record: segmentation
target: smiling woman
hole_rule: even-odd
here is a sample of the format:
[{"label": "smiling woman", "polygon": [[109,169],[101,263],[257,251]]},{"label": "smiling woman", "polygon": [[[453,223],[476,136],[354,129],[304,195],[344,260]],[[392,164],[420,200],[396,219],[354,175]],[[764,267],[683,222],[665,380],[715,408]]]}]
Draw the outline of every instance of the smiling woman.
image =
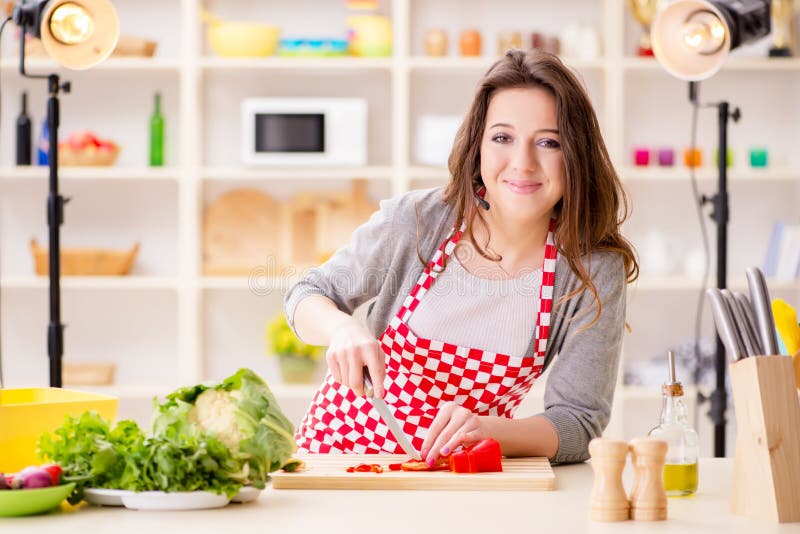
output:
[{"label": "smiling woman", "polygon": [[[285,301],[286,316],[298,335],[308,343],[326,345],[329,371],[297,433],[301,452],[401,453],[398,443],[363,392],[363,367],[369,368],[375,395],[383,398],[413,445],[431,465],[440,457],[489,437],[496,438],[506,456],[546,456],[556,462],[585,461],[589,441],[603,432],[611,410],[625,316],[625,285],[636,278],[638,268],[632,248],[619,232],[627,207],[624,192],[610,161],[589,99],[577,79],[556,56],[539,51],[511,50],[485,73],[458,134],[448,163],[452,178],[446,188],[417,191],[383,202],[379,211],[354,233],[349,244],[291,288]],[[541,415],[514,419],[515,410],[543,371],[551,366]],[[356,307],[372,298],[365,328],[351,316]]]}]

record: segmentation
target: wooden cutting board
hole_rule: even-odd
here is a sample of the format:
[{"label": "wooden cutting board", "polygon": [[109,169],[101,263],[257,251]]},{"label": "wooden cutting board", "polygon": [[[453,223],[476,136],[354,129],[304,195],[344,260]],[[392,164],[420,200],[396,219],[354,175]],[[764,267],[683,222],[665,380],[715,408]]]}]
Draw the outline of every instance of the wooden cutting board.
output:
[{"label": "wooden cutting board", "polygon": [[[362,490],[371,489],[396,490],[453,490],[546,491],[555,489],[555,475],[546,457],[503,459],[503,472],[470,474],[458,474],[444,471],[434,472],[419,472],[389,471],[388,464],[406,461],[409,457],[402,455],[363,455],[317,454],[296,456],[306,463],[306,471],[295,473],[277,472],[272,474],[272,484],[275,489],[348,489]],[[386,470],[382,473],[347,473],[346,468],[360,463],[378,463]]]}]

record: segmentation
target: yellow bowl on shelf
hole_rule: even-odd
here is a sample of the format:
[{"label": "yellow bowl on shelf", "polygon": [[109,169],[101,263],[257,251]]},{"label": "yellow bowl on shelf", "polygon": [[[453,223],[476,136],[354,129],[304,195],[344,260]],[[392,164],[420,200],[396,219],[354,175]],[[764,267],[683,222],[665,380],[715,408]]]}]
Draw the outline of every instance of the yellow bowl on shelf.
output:
[{"label": "yellow bowl on shelf", "polygon": [[86,411],[96,411],[103,417],[113,422],[116,418],[118,407],[118,397],[57,388],[21,388],[19,389],[0,389],[0,472],[10,473],[18,471],[29,465],[37,465],[41,463],[36,451],[38,442],[42,434],[54,430],[62,425],[67,415],[76,416]]},{"label": "yellow bowl on shelf", "polygon": [[212,50],[217,55],[223,57],[263,57],[273,55],[278,47],[280,32],[278,27],[264,24],[243,22],[222,22],[215,24],[209,24],[206,31],[208,40]]}]

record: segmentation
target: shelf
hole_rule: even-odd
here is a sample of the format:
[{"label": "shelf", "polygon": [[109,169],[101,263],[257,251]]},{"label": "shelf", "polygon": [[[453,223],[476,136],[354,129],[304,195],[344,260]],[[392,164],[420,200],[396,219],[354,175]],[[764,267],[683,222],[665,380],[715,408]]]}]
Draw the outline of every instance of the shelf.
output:
[{"label": "shelf", "polygon": [[[181,169],[177,167],[161,167],[157,168],[141,167],[117,167],[113,166],[107,167],[100,166],[96,167],[59,167],[59,179],[77,180],[177,180],[181,174]],[[0,168],[0,179],[21,180],[38,180],[48,178],[49,174],[48,166],[16,166]]]},{"label": "shelf", "polygon": [[[621,168],[620,173],[625,182],[668,181],[687,181],[691,175],[689,169],[685,167],[638,167],[633,166]],[[769,167],[761,169],[756,168],[742,169],[728,169],[728,179],[732,181],[795,181],[800,183],[800,168],[796,169],[787,167]],[[717,180],[718,176],[716,168],[704,167],[697,169],[696,174],[697,179],[702,181]]]},{"label": "shelf", "polygon": [[[178,282],[177,278],[163,277],[137,276],[61,276],[61,289],[103,289],[124,290],[128,289],[143,290],[174,290],[178,288]],[[49,278],[45,276],[8,276],[0,279],[0,284],[5,289],[47,289],[49,285]]]},{"label": "shelf", "polygon": [[[628,286],[629,290],[650,291],[670,291],[677,290],[700,291],[702,281],[698,278],[683,276],[641,276],[637,281]],[[800,280],[786,281],[779,281],[772,279],[768,279],[767,283],[769,290],[789,291],[800,290]],[[748,287],[745,277],[732,277],[729,275],[727,284],[730,289],[741,291],[746,291]],[[708,287],[712,287],[716,284],[713,272],[708,281]]]},{"label": "shelf", "polygon": [[297,179],[336,180],[362,178],[386,180],[392,178],[393,168],[388,166],[346,167],[335,168],[327,167],[286,167],[264,166],[263,168],[251,167],[208,167],[201,169],[201,175],[204,179],[213,180],[274,180]]},{"label": "shelf", "polygon": [[[178,72],[181,64],[178,60],[162,58],[109,58],[91,69],[91,71],[129,71],[144,72],[149,71]],[[65,68],[58,65],[55,61],[45,58],[29,58],[25,62],[26,72],[38,74],[45,71],[69,72],[72,76],[76,71],[69,71]],[[5,57],[0,62],[0,69],[18,71],[19,67],[19,57]]]},{"label": "shelf", "polygon": [[[441,57],[413,56],[408,59],[408,65],[411,70],[447,70],[451,71],[468,70],[486,70],[500,58],[496,56],[480,57]],[[570,58],[561,58],[565,64],[575,69],[582,70],[596,69],[601,71],[605,65],[603,59],[589,60],[585,60]]]},{"label": "shelf", "polygon": [[206,70],[298,70],[302,71],[315,70],[391,70],[393,63],[391,58],[327,57],[311,57],[305,58],[283,57],[249,58],[230,58],[204,57],[199,60],[200,67]]},{"label": "shelf", "polygon": [[[748,57],[732,57],[724,63],[721,72],[732,71],[763,71],[786,72],[800,72],[800,59],[786,58]],[[644,72],[659,71],[668,76],[668,74],[658,62],[655,58],[625,57],[622,61],[624,70],[632,72]]]}]

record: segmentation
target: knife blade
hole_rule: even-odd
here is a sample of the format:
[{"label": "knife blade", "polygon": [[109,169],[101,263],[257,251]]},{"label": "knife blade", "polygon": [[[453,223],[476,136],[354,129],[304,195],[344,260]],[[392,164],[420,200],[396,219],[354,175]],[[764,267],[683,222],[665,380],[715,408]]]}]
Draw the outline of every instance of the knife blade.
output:
[{"label": "knife blade", "polygon": [[779,354],[777,339],[775,332],[775,328],[767,285],[762,271],[756,267],[751,267],[746,270],[751,299],[754,308],[757,321],[757,325],[765,355],[775,355]]},{"label": "knife blade", "polygon": [[415,449],[406,435],[403,431],[399,423],[392,413],[384,400],[374,396],[374,391],[371,379],[367,368],[365,366],[363,374],[364,378],[365,393],[387,426],[397,442],[407,455],[416,460],[422,460],[420,453]]},{"label": "knife blade", "polygon": [[761,355],[765,354],[759,337],[753,310],[752,306],[749,299],[744,293],[738,292],[734,292],[733,295],[740,309],[742,316],[744,317],[748,332],[756,351],[756,355]]},{"label": "knife blade", "polygon": [[737,302],[731,291],[727,289],[721,289],[721,294],[729,312],[729,316],[733,319],[733,323],[740,342],[740,347],[746,357],[757,356],[758,352],[753,344],[752,339],[749,334],[745,320],[740,310]]},{"label": "knife blade", "polygon": [[741,360],[743,353],[740,349],[734,329],[733,323],[729,315],[720,290],[716,288],[709,288],[706,292],[709,298],[718,334],[724,345],[729,356],[735,361]]}]

